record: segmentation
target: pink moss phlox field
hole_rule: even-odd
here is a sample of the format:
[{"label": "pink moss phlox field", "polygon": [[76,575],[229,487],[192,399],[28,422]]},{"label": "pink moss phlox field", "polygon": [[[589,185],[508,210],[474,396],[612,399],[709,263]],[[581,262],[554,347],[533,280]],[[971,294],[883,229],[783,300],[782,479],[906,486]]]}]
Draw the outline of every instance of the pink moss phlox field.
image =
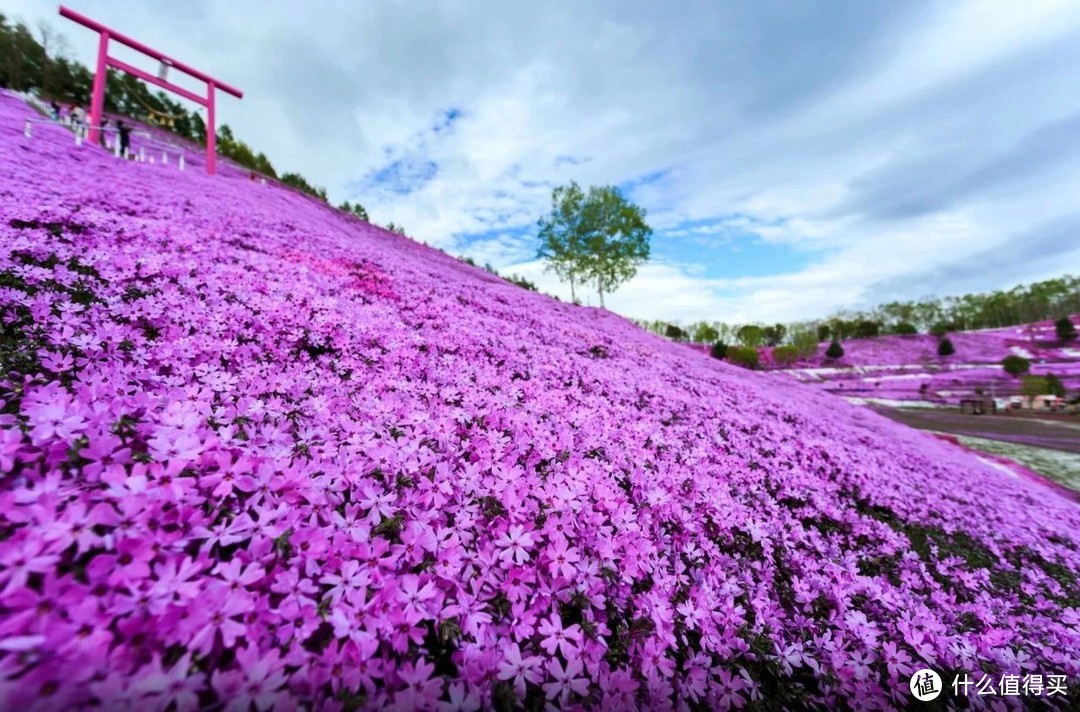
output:
[{"label": "pink moss phlox field", "polygon": [[260,185],[226,165],[217,178],[168,166],[124,163],[48,125],[23,138],[24,104],[0,99],[0,323],[6,380],[0,390],[0,710],[130,709],[472,709],[502,706],[678,709],[741,706],[756,701],[868,708],[906,705],[914,669],[1080,675],[1078,591],[1080,508],[1048,488],[1003,474],[959,449],[778,375],[749,373],[649,335],[611,313],[570,306],[514,286],[417,243],[356,221],[291,191]]},{"label": "pink moss phlox field", "polygon": [[[918,401],[956,405],[961,398],[974,396],[980,389],[984,394],[1005,397],[1021,394],[1022,379],[1005,373],[1001,364],[1005,356],[1018,355],[1030,360],[1030,375],[1041,376],[1052,374],[1058,377],[1069,394],[1080,390],[1080,343],[1064,345],[1056,340],[1053,320],[1028,325],[949,334],[955,349],[954,355],[943,357],[937,355],[938,338],[930,335],[888,336],[851,340],[844,343],[845,355],[832,361],[824,356],[826,344],[822,344],[816,357],[801,362],[786,371],[797,380],[839,395],[901,402]],[[1080,315],[1072,315],[1073,323],[1080,323]]]}]

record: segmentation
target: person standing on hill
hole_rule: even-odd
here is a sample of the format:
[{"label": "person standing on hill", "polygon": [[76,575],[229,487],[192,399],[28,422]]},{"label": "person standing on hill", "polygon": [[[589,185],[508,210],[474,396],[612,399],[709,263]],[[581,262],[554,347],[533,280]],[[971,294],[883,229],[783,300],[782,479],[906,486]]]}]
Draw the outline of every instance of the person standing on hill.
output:
[{"label": "person standing on hill", "polygon": [[117,120],[117,128],[120,146],[121,155],[127,158],[130,146],[130,138],[131,128],[125,124],[122,120]]}]

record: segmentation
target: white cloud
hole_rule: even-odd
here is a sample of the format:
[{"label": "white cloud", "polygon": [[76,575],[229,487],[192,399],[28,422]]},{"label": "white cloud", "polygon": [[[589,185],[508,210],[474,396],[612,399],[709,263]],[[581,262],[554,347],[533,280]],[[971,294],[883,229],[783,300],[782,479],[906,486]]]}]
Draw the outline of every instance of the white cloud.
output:
[{"label": "white cloud", "polygon": [[[374,1],[367,3],[93,3],[70,0],[74,7],[243,88],[245,99],[221,101],[221,119],[283,170],[298,170],[338,200],[359,200],[376,221],[403,224],[417,238],[524,275],[565,297],[570,291],[534,262],[532,245],[522,234],[549,206],[551,187],[569,181],[624,184],[654,173],[657,179],[632,187],[630,195],[648,209],[658,243],[683,261],[650,263],[608,303],[627,317],[795,320],[863,302],[1004,287],[1080,264],[1080,249],[1060,226],[1077,217],[1080,159],[1074,122],[1080,122],[1080,5],[1068,2],[752,3],[733,2],[674,7],[643,2],[459,3]],[[759,243],[820,252],[798,272],[717,280],[693,256],[752,249],[742,231]],[[75,58],[90,62],[95,36],[57,17],[53,2],[13,0],[8,14],[49,19],[69,37]],[[400,158],[413,168],[408,195],[356,185]],[[451,107],[462,113],[449,132],[432,129]],[[433,178],[415,168],[436,163]],[[1033,240],[1043,224],[1051,238]],[[466,248],[466,234],[485,235]],[[986,270],[967,269],[980,259]]]}]

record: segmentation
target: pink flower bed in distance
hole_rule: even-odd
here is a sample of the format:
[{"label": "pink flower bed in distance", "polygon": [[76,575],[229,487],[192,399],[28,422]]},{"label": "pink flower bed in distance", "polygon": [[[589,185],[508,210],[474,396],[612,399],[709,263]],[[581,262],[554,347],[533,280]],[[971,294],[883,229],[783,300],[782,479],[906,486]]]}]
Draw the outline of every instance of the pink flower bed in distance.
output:
[{"label": "pink flower bed in distance", "polygon": [[913,669],[1080,675],[1079,507],[1055,491],[999,472],[962,450],[774,374],[752,374],[654,337],[608,312],[570,306],[518,288],[412,241],[358,222],[290,191],[251,183],[235,168],[219,176],[119,161],[51,126],[22,138],[25,105],[0,99],[2,359],[10,376],[0,391],[0,710],[135,709],[469,709],[520,706],[666,709],[772,703],[857,707],[905,705]]},{"label": "pink flower bed in distance", "polygon": [[[1063,347],[1053,341],[1053,321],[1017,327],[948,334],[957,352],[948,357],[937,357],[937,338],[929,335],[892,336],[844,341],[845,356],[832,361],[823,357],[827,344],[821,344],[817,357],[797,364],[786,372],[798,380],[841,395],[903,401],[929,401],[955,404],[960,398],[972,395],[977,387],[1001,397],[1020,394],[1021,380],[1002,371],[1001,360],[1012,353],[1031,358],[1031,375],[1055,374],[1070,393],[1080,391],[1080,343],[1075,348]],[[1072,316],[1073,320],[1080,324],[1080,316]]]}]

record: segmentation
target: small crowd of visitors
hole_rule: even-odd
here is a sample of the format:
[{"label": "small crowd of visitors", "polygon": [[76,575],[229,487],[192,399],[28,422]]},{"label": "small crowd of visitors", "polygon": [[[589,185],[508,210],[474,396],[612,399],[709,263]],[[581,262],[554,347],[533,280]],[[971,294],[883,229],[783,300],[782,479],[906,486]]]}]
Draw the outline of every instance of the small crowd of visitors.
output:
[{"label": "small crowd of visitors", "polygon": [[[78,132],[85,133],[89,127],[88,115],[84,109],[76,103],[72,103],[69,107],[65,121]],[[130,145],[131,127],[127,125],[121,120],[116,120],[116,131],[119,141],[119,148],[121,155],[127,156],[130,152]],[[55,121],[62,121],[66,117],[62,117],[61,107],[54,99],[50,104],[50,118]],[[103,118],[99,135],[99,141],[102,146],[106,146],[105,136],[109,125],[108,119]]]}]

